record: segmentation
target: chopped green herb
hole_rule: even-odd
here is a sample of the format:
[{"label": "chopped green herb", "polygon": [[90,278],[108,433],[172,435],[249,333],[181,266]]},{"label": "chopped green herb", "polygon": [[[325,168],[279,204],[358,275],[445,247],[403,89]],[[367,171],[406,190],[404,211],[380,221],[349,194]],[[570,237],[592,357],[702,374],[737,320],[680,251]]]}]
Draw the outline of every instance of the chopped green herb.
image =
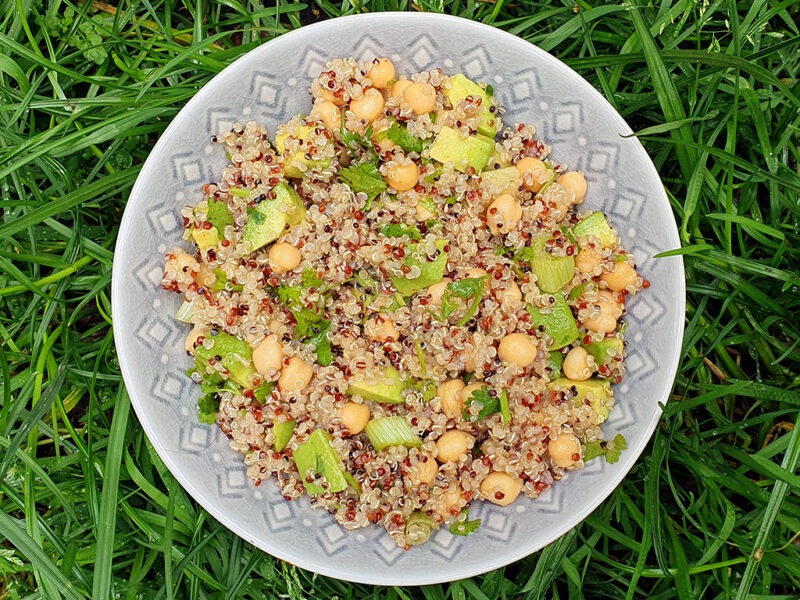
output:
[{"label": "chopped green herb", "polygon": [[254,398],[263,404],[266,398],[270,396],[275,386],[274,382],[264,381],[254,392]]},{"label": "chopped green herb", "polygon": [[244,289],[243,285],[231,284],[230,283],[225,272],[221,269],[214,269],[213,272],[216,277],[215,283],[209,287],[213,290],[241,291]]},{"label": "chopped green herb", "polygon": [[416,348],[418,358],[423,376],[427,376],[427,370],[423,351],[421,345],[419,341],[415,339],[414,341]]},{"label": "chopped green herb", "polygon": [[602,440],[586,443],[584,450],[584,461],[587,462],[601,455],[605,457],[606,461],[611,464],[616,463],[619,459],[623,450],[627,449],[627,444],[625,438],[621,434],[617,434],[612,441],[607,442]]},{"label": "chopped green herb", "polygon": [[422,178],[429,184],[434,184],[442,172],[442,168],[438,167],[437,169],[430,174]]},{"label": "chopped green herb", "polygon": [[419,203],[424,209],[433,214],[436,214],[438,210],[436,203],[432,198],[427,197],[419,201]]},{"label": "chopped green herb", "polygon": [[454,523],[450,525],[449,532],[455,535],[466,536],[478,530],[481,525],[481,519],[472,520],[468,520],[468,509],[465,508]]},{"label": "chopped green herb", "polygon": [[316,288],[321,286],[323,283],[323,279],[319,278],[316,272],[310,267],[306,267],[302,275],[302,283],[303,287],[308,288],[312,287]]},{"label": "chopped green herb", "polygon": [[201,390],[203,394],[198,400],[199,420],[204,423],[209,424],[215,424],[220,402],[219,394],[224,391],[236,391],[237,388],[233,382],[226,380],[217,372],[210,373],[206,373],[203,368],[194,367],[187,372],[188,377],[196,372],[202,375]]},{"label": "chopped green herb", "polygon": [[586,287],[586,282],[580,284],[571,290],[569,294],[569,298],[572,302],[576,300],[583,294]]},{"label": "chopped green herb", "polygon": [[511,420],[511,416],[507,392],[504,388],[500,395],[500,410],[504,424],[509,424]]},{"label": "chopped green herb", "polygon": [[381,229],[381,233],[388,237],[399,237],[406,235],[413,240],[417,241],[421,241],[421,234],[416,226],[412,225],[407,225],[398,223],[382,225]]},{"label": "chopped green herb", "polygon": [[326,366],[332,362],[332,349],[326,335],[330,328],[330,321],[324,318],[324,310],[318,312],[307,308],[301,299],[302,288],[298,286],[279,286],[275,292],[286,307],[291,311],[295,318],[297,336],[307,343],[315,347],[318,361],[321,365]]},{"label": "chopped green herb", "polygon": [[[490,387],[487,385],[479,389],[474,391],[464,404],[463,417],[465,420],[474,422],[479,421],[493,414],[501,411],[500,399],[498,395],[490,396]],[[468,410],[474,403],[479,409],[477,416],[472,416]]]},{"label": "chopped green herb", "polygon": [[386,132],[386,137],[408,153],[409,152],[421,153],[423,149],[422,140],[412,135],[405,126],[402,127],[395,121]]},{"label": "chopped green herb", "polygon": [[213,198],[208,200],[207,220],[216,228],[221,235],[223,235],[225,227],[233,223],[233,218],[230,213],[227,204],[220,201],[215,201]]},{"label": "chopped green herb", "polygon": [[367,194],[367,201],[364,206],[364,211],[369,211],[375,198],[381,193],[387,189],[387,185],[375,164],[371,163],[363,163],[357,166],[353,166],[340,170],[339,175],[340,179],[349,186],[351,190],[355,193],[363,192]]},{"label": "chopped green herb", "polygon": [[345,122],[345,111],[341,111],[341,125],[340,132],[344,143],[349,153],[352,157],[357,158],[359,149],[363,148],[369,151],[370,158],[369,162],[377,163],[377,156],[375,152],[371,141],[373,129],[370,125],[363,136],[357,133],[349,131],[346,127]]},{"label": "chopped green herb", "polygon": [[253,191],[245,189],[237,188],[229,188],[229,191],[232,195],[244,198],[249,198],[252,192]]},{"label": "chopped green herb", "polygon": [[485,281],[489,276],[483,276],[475,278],[467,278],[452,282],[448,284],[442,299],[442,320],[446,320],[457,306],[452,300],[453,296],[465,299],[474,299],[467,313],[457,324],[459,326],[464,326],[472,317],[477,310],[484,293]]},{"label": "chopped green herb", "polygon": [[493,86],[489,84],[487,84],[485,89],[486,93],[490,96],[494,96],[494,93]]}]

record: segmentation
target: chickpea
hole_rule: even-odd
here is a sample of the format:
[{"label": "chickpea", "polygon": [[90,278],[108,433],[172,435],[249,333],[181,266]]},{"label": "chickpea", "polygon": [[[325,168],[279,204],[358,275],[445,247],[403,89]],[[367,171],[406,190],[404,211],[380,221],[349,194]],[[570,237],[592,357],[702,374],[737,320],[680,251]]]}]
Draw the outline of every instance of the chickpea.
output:
[{"label": "chickpea", "polygon": [[435,479],[439,469],[438,464],[434,458],[428,454],[420,454],[418,462],[411,466],[408,471],[408,477],[417,485],[424,483],[430,485]]},{"label": "chickpea", "polygon": [[513,477],[505,472],[492,472],[485,478],[480,487],[481,494],[488,500],[493,503],[502,506],[506,506],[512,503],[518,496],[522,488],[523,483],[521,479]]},{"label": "chickpea", "polygon": [[388,82],[394,79],[396,72],[393,63],[387,58],[377,58],[372,61],[372,65],[367,73],[367,76],[372,82],[373,87],[379,89],[383,89],[388,86]]},{"label": "chickpea", "polygon": [[603,261],[602,255],[595,249],[591,247],[587,247],[582,249],[575,258],[575,265],[579,272],[583,274],[592,274],[597,266],[599,266]]},{"label": "chickpea", "polygon": [[406,101],[416,115],[420,115],[432,112],[435,108],[437,95],[434,87],[427,83],[413,83],[404,89],[403,96]]},{"label": "chickpea", "polygon": [[206,337],[210,330],[206,325],[196,324],[188,335],[185,341],[185,349],[190,355],[194,356],[195,352],[195,344],[200,336]]},{"label": "chickpea", "polygon": [[274,273],[279,274],[285,273],[294,269],[301,263],[301,255],[300,251],[289,243],[280,242],[272,245],[268,254],[268,263],[270,268]]},{"label": "chickpea", "polygon": [[442,496],[445,511],[450,514],[454,514],[454,509],[461,510],[459,505],[463,491],[461,486],[457,485],[455,489],[452,491],[445,492]]},{"label": "chickpea", "polygon": [[413,162],[409,162],[391,167],[387,172],[384,178],[389,186],[398,191],[407,191],[415,187],[419,179],[420,172],[418,166]]},{"label": "chickpea", "polygon": [[213,270],[204,263],[201,263],[195,276],[195,280],[201,287],[210,288],[217,282],[217,277]]},{"label": "chickpea", "polygon": [[471,397],[474,392],[488,386],[485,382],[474,382],[476,383],[471,383],[462,388],[460,392],[460,398],[461,406],[463,407]]},{"label": "chickpea", "polygon": [[638,275],[634,268],[626,261],[616,262],[616,268],[614,271],[603,273],[600,278],[600,281],[606,284],[608,288],[614,291],[622,291],[631,285],[635,285]]},{"label": "chickpea", "polygon": [[422,203],[418,203],[416,207],[416,220],[423,222],[435,218],[435,214],[430,212]]},{"label": "chickpea", "polygon": [[441,308],[443,296],[446,290],[447,286],[450,282],[450,278],[443,278],[443,279],[427,288],[427,292],[430,297],[428,305]]},{"label": "chickpea", "polygon": [[365,333],[369,339],[373,340],[386,341],[390,339],[397,342],[400,338],[400,334],[394,322],[391,318],[380,316],[376,316],[369,319],[364,326]]},{"label": "chickpea", "polygon": [[464,382],[460,379],[452,379],[442,382],[437,388],[437,394],[441,400],[442,410],[448,418],[456,418],[460,415],[464,405],[464,401],[461,396],[461,392],[465,387]]},{"label": "chickpea", "polygon": [[411,85],[412,81],[405,79],[400,79],[395,82],[391,87],[391,97],[398,97],[404,94],[405,89]]},{"label": "chickpea", "polygon": [[270,333],[277,333],[281,330],[282,326],[281,321],[277,318],[274,317],[268,322],[267,327]]},{"label": "chickpea", "polygon": [[448,430],[436,442],[438,453],[437,460],[442,463],[458,461],[461,457],[465,456],[474,444],[474,439],[471,435],[459,430]]},{"label": "chickpea", "polygon": [[505,306],[513,306],[515,302],[521,301],[522,295],[520,288],[515,281],[511,281],[508,287],[499,291],[499,298],[501,303]]},{"label": "chickpea", "polygon": [[577,204],[582,203],[585,197],[587,189],[587,183],[583,173],[576,171],[562,173],[555,181],[574,193],[574,203]]},{"label": "chickpea", "polygon": [[337,105],[329,101],[316,101],[309,116],[313,119],[320,121],[329,129],[334,130],[341,128],[341,112]]},{"label": "chickpea", "polygon": [[350,401],[346,403],[342,410],[341,421],[343,426],[353,435],[360,433],[364,429],[370,418],[370,411],[369,406]]},{"label": "chickpea", "polygon": [[581,347],[573,347],[564,358],[562,367],[564,375],[569,379],[573,381],[583,381],[590,378],[594,369],[588,362],[589,355],[585,348]]},{"label": "chickpea", "polygon": [[552,440],[548,443],[548,450],[554,464],[559,467],[565,468],[570,466],[580,459],[581,446],[578,440],[573,434],[563,434]]},{"label": "chickpea", "polygon": [[467,271],[465,275],[466,278],[478,278],[483,277],[488,275],[487,271],[481,268],[472,268]]},{"label": "chickpea", "polygon": [[514,229],[522,216],[522,206],[509,194],[503,194],[494,200],[487,210],[487,223],[490,229],[493,234],[505,233]]},{"label": "chickpea", "polygon": [[383,113],[385,101],[380,91],[373,88],[369,88],[363,94],[362,98],[350,100],[350,109],[356,117],[370,123],[380,117]]},{"label": "chickpea", "polygon": [[382,154],[386,153],[387,151],[391,151],[396,145],[391,139],[386,138],[381,140],[377,144],[379,149]]},{"label": "chickpea", "polygon": [[283,391],[301,391],[309,384],[313,376],[313,367],[302,359],[296,356],[289,359],[289,363],[283,367],[278,383],[279,388]]},{"label": "chickpea", "polygon": [[174,257],[173,262],[176,270],[179,271],[190,274],[198,269],[198,262],[193,256],[181,249],[175,249],[172,254]]},{"label": "chickpea", "polygon": [[318,86],[317,89],[318,94],[314,94],[315,97],[320,98],[325,101],[330,102],[340,107],[347,103],[345,99],[343,94],[339,96],[335,95],[334,92],[327,88],[326,87]]},{"label": "chickpea", "polygon": [[598,293],[596,305],[600,308],[598,312],[594,312],[590,317],[583,321],[583,324],[589,331],[607,333],[616,329],[617,319],[621,316],[622,310],[620,304],[616,301],[611,293],[606,290],[602,290]]},{"label": "chickpea", "polygon": [[539,192],[543,186],[551,176],[551,171],[543,161],[539,159],[531,157],[524,157],[515,164],[523,181],[523,185],[526,189],[535,193]]},{"label": "chickpea", "polygon": [[253,363],[257,371],[263,376],[268,376],[273,370],[276,372],[281,370],[284,355],[282,343],[277,335],[273,334],[267,336],[257,345],[253,351],[252,356]]},{"label": "chickpea", "polygon": [[501,341],[498,347],[498,357],[507,364],[515,365],[521,368],[525,368],[535,360],[537,353],[537,346],[528,334],[518,333],[512,333],[504,337]]}]

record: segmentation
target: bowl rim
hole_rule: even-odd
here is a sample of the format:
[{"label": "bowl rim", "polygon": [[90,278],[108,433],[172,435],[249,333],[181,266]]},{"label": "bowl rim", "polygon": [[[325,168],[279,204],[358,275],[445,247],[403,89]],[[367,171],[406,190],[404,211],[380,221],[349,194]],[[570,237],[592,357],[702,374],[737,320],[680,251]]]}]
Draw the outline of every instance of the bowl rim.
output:
[{"label": "bowl rim", "polygon": [[[308,560],[302,550],[294,547],[272,545],[267,538],[257,539],[235,520],[235,515],[226,514],[202,493],[184,473],[170,450],[162,446],[151,425],[139,408],[147,403],[146,393],[126,384],[132,379],[133,360],[120,337],[120,328],[114,328],[114,336],[121,373],[139,422],[153,447],[174,477],[199,505],[228,529],[260,550],[280,559],[315,573],[349,582],[376,585],[425,585],[449,582],[479,575],[515,562],[540,550],[572,530],[610,496],[628,474],[649,442],[663,411],[656,409],[644,430],[646,434],[636,447],[629,447],[625,454],[631,465],[626,469],[617,469],[606,479],[605,492],[586,504],[583,509],[566,517],[562,527],[543,537],[545,541],[527,545],[509,545],[509,552],[488,557],[478,567],[464,570],[456,578],[428,573],[406,576],[399,568],[397,575],[388,576],[384,574],[351,576],[341,570],[327,565],[324,561]],[[244,59],[269,47],[292,43],[294,37],[314,31],[335,28],[342,20],[370,22],[390,16],[415,22],[441,21],[443,26],[450,24],[471,27],[483,33],[526,44],[544,61],[555,63],[560,69],[567,69],[574,75],[575,86],[605,106],[623,135],[634,133],[625,120],[598,90],[564,62],[530,42],[496,27],[468,19],[447,14],[386,11],[344,16],[325,20],[289,31],[246,52],[204,84],[173,118],[149,153],[130,192],[120,224],[115,250],[115,256],[128,241],[134,228],[132,211],[127,210],[129,202],[137,198],[145,184],[144,177],[167,146],[174,130],[178,128],[179,116],[202,104],[213,92],[215,82]],[[676,333],[678,339],[672,352],[662,364],[661,370],[672,373],[672,383],[677,373],[683,341],[686,300],[685,268],[682,255],[672,256],[675,271],[670,277],[677,281],[677,289],[671,290],[671,296],[680,316]],[[112,269],[111,295],[112,307],[120,305],[122,291],[120,282],[127,276],[121,261],[115,260]],[[662,183],[659,189],[658,197],[669,209],[669,219],[663,224],[673,239],[675,249],[681,247],[677,224]],[[634,138],[637,152],[641,154],[647,170],[660,182],[660,177],[651,159],[638,138]],[[672,389],[671,385],[659,393],[659,408],[665,405]]]}]

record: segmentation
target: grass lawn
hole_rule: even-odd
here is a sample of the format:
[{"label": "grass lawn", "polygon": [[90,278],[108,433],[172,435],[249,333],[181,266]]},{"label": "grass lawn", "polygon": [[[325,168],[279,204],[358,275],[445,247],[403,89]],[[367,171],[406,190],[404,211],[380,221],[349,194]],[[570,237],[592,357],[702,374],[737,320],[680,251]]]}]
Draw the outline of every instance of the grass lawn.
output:
[{"label": "grass lawn", "polygon": [[[0,445],[0,599],[162,599],[367,598],[444,600],[553,597],[790,599],[800,596],[800,365],[800,141],[800,6],[796,0],[677,0],[628,4],[518,0],[398,1],[268,3],[257,0],[125,0],[120,11],[110,4],[56,0],[2,0],[0,16]],[[686,335],[674,395],[650,444],[622,485],[585,522],[546,549],[515,564],[471,580],[422,588],[371,588],[316,576],[267,556],[230,533],[189,500],[149,447],[123,388],[113,343],[109,291],[114,242],[128,193],[154,141],[189,98],[218,71],[261,42],[319,19],[357,12],[401,9],[448,12],[503,28],[557,55],[597,87],[639,134],[661,174],[681,230],[688,276]]]}]

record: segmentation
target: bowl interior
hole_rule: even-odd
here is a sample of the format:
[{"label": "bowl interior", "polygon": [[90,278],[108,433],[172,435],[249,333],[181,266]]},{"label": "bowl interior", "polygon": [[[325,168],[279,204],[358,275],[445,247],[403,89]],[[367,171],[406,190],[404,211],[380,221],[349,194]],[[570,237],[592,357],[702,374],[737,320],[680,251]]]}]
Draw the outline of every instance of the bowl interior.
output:
[{"label": "bowl interior", "polygon": [[[648,441],[672,385],[682,338],[685,296],[682,260],[677,257],[654,259],[655,254],[679,246],[676,224],[655,169],[637,139],[620,137],[631,131],[622,119],[588,83],[549,54],[507,33],[459,18],[431,14],[379,13],[331,20],[289,33],[247,54],[208,83],[177,116],[152,151],[132,191],[121,226],[115,259],[112,287],[116,342],[123,374],[137,414],[154,447],[180,482],[210,513],[244,539],[274,555],[315,572],[363,583],[409,585],[455,580],[488,571],[529,554],[559,537],[591,512],[620,482]],[[236,122],[258,121],[273,135],[278,124],[310,108],[309,83],[329,59],[350,56],[360,58],[391,57],[401,74],[440,67],[447,75],[459,72],[492,85],[501,105],[507,108],[504,123],[534,123],[541,138],[554,147],[553,158],[585,173],[590,186],[585,206],[607,212],[652,288],[629,302],[627,338],[629,342],[628,376],[616,389],[617,404],[605,428],[606,439],[622,432],[630,446],[614,466],[597,459],[558,483],[536,500],[521,499],[507,509],[476,501],[470,517],[483,519],[480,530],[466,538],[441,530],[426,544],[405,553],[377,526],[347,534],[327,513],[311,510],[306,499],[286,503],[271,480],[255,489],[247,480],[240,455],[230,450],[221,431],[197,421],[196,400],[199,392],[183,374],[191,363],[182,348],[187,326],[173,320],[181,298],[160,288],[164,252],[177,245],[182,229],[178,209],[201,200],[201,185],[216,180],[226,162],[222,150],[209,143],[210,137]]]}]

